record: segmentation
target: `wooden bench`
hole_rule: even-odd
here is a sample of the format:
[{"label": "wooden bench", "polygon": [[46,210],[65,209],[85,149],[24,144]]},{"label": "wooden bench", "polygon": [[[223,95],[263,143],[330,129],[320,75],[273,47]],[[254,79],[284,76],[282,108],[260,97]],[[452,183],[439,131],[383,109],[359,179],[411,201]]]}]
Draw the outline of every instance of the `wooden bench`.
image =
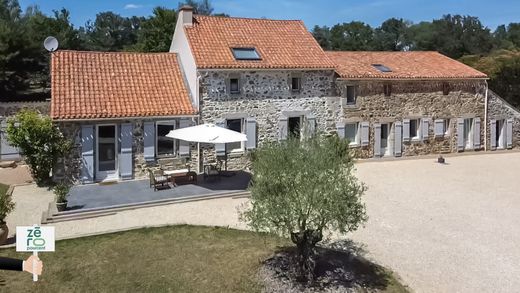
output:
[{"label": "wooden bench", "polygon": [[150,184],[150,188],[154,187],[154,191],[158,191],[158,187],[163,187],[168,185],[170,181],[168,177],[164,175],[163,171],[159,170],[155,171],[149,170]]}]

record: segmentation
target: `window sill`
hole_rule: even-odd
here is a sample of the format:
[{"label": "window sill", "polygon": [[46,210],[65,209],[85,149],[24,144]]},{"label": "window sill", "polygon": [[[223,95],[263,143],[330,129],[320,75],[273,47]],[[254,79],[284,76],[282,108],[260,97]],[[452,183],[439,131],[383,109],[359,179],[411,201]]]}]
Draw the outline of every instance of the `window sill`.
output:
[{"label": "window sill", "polygon": [[410,141],[412,143],[421,143],[423,140],[419,138],[415,137],[413,138],[411,138]]},{"label": "window sill", "polygon": [[356,104],[347,104],[343,107],[348,108],[356,108],[359,106]]},{"label": "window sill", "polygon": [[349,146],[351,148],[358,148],[362,146],[358,143],[350,143]]},{"label": "window sill", "polygon": [[245,153],[245,151],[240,149],[241,150],[233,150],[227,153],[227,156],[231,158],[238,157],[240,157],[244,155]]}]

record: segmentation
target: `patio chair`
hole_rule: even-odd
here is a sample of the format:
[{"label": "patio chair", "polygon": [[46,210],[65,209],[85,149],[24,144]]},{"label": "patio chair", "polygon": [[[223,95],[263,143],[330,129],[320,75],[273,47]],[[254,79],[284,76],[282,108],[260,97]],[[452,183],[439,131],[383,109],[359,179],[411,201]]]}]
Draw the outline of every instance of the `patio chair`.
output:
[{"label": "patio chair", "polygon": [[222,161],[218,160],[216,164],[209,164],[204,166],[204,180],[209,177],[209,178],[213,178],[220,179],[221,171],[222,173]]},{"label": "patio chair", "polygon": [[159,186],[160,187],[168,186],[169,180],[168,176],[164,176],[164,175],[162,170],[159,170],[155,171],[149,170],[150,182],[150,188],[154,187],[154,191],[157,191]]}]

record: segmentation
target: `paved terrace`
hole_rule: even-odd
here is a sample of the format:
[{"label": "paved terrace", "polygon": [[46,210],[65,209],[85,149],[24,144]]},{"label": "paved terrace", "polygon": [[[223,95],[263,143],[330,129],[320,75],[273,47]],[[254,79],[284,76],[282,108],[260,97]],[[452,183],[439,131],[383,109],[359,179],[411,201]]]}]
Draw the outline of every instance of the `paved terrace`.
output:
[{"label": "paved terrace", "polygon": [[214,195],[220,193],[245,190],[249,184],[250,178],[250,174],[245,172],[239,171],[234,176],[226,177],[203,179],[203,176],[199,176],[196,184],[185,184],[170,188],[168,187],[155,191],[149,185],[149,179],[113,183],[105,185],[101,184],[94,184],[74,186],[71,190],[68,200],[68,210],[102,208],[106,207],[140,203],[161,200],[191,197],[198,197],[206,195]]}]

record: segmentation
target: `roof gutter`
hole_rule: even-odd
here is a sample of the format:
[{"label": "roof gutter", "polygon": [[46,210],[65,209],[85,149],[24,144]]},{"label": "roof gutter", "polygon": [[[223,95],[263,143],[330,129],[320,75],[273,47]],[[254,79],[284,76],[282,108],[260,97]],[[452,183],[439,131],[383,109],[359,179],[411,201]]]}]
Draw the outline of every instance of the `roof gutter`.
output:
[{"label": "roof gutter", "polygon": [[476,77],[458,78],[447,78],[449,77],[443,78],[372,78],[368,77],[362,78],[351,78],[339,77],[338,80],[346,80],[353,81],[351,80],[362,81],[439,81],[460,80],[482,80],[486,81],[489,80],[489,77],[481,78]]},{"label": "roof gutter", "polygon": [[140,116],[126,117],[104,118],[91,118],[69,119],[52,119],[53,122],[74,122],[95,121],[110,121],[133,120],[138,119],[145,120],[149,120],[154,119],[152,120],[165,119],[186,118],[199,118],[198,114],[194,114],[192,115],[186,115],[164,116]]},{"label": "roof gutter", "polygon": [[335,70],[335,68],[202,68],[198,67],[197,70],[200,71],[211,71],[209,72],[218,71],[279,71],[283,70],[288,71],[300,71],[304,70],[308,71],[315,70]]}]

